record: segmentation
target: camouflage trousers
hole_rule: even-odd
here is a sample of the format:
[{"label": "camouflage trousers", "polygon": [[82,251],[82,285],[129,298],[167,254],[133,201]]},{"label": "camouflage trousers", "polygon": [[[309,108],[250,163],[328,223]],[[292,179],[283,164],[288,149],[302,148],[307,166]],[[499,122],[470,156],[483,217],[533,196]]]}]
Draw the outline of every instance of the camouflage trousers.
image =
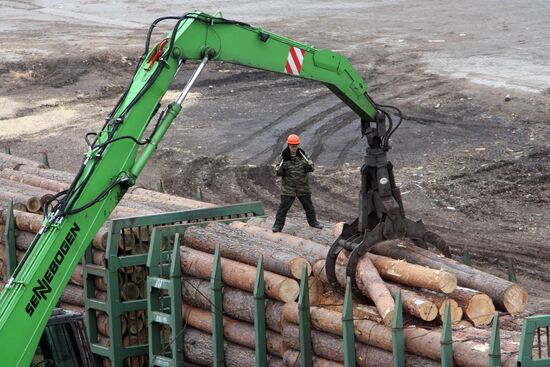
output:
[{"label": "camouflage trousers", "polygon": [[[289,210],[294,202],[296,197],[294,196],[281,195],[281,200],[276,216],[275,222],[273,227],[281,229],[284,227],[288,210]],[[305,211],[306,217],[309,225],[312,226],[317,223],[316,214],[311,198],[311,194],[307,194],[299,196],[298,195],[298,199],[302,205]]]}]

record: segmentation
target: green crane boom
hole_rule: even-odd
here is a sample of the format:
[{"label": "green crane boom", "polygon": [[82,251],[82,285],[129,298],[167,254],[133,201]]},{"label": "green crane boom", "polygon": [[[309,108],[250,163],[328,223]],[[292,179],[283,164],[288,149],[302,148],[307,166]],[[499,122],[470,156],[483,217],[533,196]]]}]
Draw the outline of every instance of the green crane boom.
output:
[{"label": "green crane boom", "polygon": [[[146,50],[130,85],[89,147],[82,166],[69,190],[58,197],[56,205],[47,213],[43,226],[0,296],[0,358],[2,365],[28,367],[45,326],[71,275],[95,234],[106,220],[126,191],[135,181],[168,128],[181,109],[181,103],[197,75],[208,60],[217,60],[318,81],[323,83],[357,113],[364,123],[376,121],[379,110],[366,94],[367,86],[346,58],[334,52],[315,48],[245,24],[197,12],[178,17],[159,18],[151,27],[147,43],[157,22],[167,19],[176,19],[177,25],[165,40]],[[145,138],[145,133],[160,105],[160,101],[172,82],[181,64],[186,60],[202,60],[199,68],[187,85],[181,96],[161,113],[150,135]]]}]

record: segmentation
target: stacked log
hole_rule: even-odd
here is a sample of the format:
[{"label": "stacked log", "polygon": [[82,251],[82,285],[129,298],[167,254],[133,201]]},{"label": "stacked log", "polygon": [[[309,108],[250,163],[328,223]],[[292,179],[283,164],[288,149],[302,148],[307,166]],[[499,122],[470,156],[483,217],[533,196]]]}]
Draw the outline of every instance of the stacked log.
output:
[{"label": "stacked log", "polygon": [[[329,228],[320,231],[307,228],[303,231],[297,226],[289,224],[284,233],[274,233],[270,231],[271,222],[256,217],[247,223],[234,222],[229,225],[214,223],[204,227],[189,227],[182,237],[181,258],[185,359],[196,365],[212,365],[212,314],[210,277],[216,248],[220,249],[223,290],[225,365],[255,366],[253,322],[254,298],[253,291],[259,254],[263,255],[268,356],[268,366],[300,365],[297,298],[300,278],[304,269],[308,275],[314,365],[343,365],[342,324],[343,296],[327,284],[324,259],[334,238]],[[367,300],[352,303],[356,341],[356,365],[361,366],[391,365],[392,361],[391,346],[391,327],[395,299],[400,292],[406,317],[405,338],[408,365],[436,366],[440,359],[441,324],[446,303],[451,306],[451,319],[456,326],[463,321],[463,315],[475,326],[490,324],[495,308],[515,314],[522,311],[527,301],[527,294],[524,288],[418,248],[407,241],[389,241],[376,246],[374,250],[360,259],[356,271],[357,285]],[[23,195],[54,194],[68,187],[72,179],[70,174],[8,159],[4,160],[0,153],[0,185],[14,188],[12,193]],[[206,207],[210,204],[159,193],[135,187],[123,199],[110,218],[150,214],[175,209]],[[460,335],[453,344],[456,366],[486,366],[489,335],[473,326],[456,331]],[[42,214],[30,213],[25,203],[16,207],[15,216],[17,255],[20,259],[42,224]],[[118,280],[121,300],[144,299],[145,268],[131,267],[110,278]],[[124,345],[133,345],[147,341],[147,322],[145,312],[130,312],[120,317]],[[61,299],[61,305],[67,309],[84,310],[82,269],[80,265],[75,271]],[[119,254],[127,254],[138,240],[146,252],[151,228],[143,228],[137,231],[125,231],[119,244]],[[92,243],[93,265],[101,268],[107,267],[105,252],[109,230],[106,224],[95,236]],[[513,335],[501,342],[504,366],[511,365],[517,352],[518,335]],[[98,312],[96,318],[99,340],[103,345],[110,345],[109,321],[105,313]],[[96,299],[107,301],[107,287],[103,278],[94,277]],[[345,268],[348,257],[339,256],[336,271],[338,281],[343,287],[346,283]],[[4,236],[0,241],[0,276],[5,275]],[[137,357],[127,361],[128,365],[137,366],[147,365],[147,358]],[[0,226],[4,225],[6,217],[5,206],[0,206]]]}]

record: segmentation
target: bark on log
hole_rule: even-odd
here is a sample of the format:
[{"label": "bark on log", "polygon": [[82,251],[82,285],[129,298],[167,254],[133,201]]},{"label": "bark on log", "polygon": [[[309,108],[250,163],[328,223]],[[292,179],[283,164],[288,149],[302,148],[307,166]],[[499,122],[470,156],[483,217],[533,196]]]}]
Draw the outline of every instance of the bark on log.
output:
[{"label": "bark on log", "polygon": [[[331,229],[327,226],[321,230],[313,228],[301,223],[294,223],[291,221],[287,221],[284,228],[284,233],[290,235],[313,241],[324,246],[330,246],[334,241]],[[255,217],[248,221],[251,225],[270,230],[273,225],[273,218],[267,218]]]},{"label": "bark on log", "polygon": [[[256,268],[252,266],[240,263],[229,259],[221,258],[221,270],[223,283],[246,291],[253,292],[256,273]],[[296,280],[273,273],[268,271],[264,271],[265,292],[268,297],[284,302],[294,301],[297,297],[299,292],[299,286]],[[182,271],[187,274],[199,277],[205,279],[210,279],[214,256],[213,255],[185,247],[181,247],[181,259]]]},{"label": "bark on log", "polygon": [[430,321],[438,317],[439,322],[443,322],[446,303],[450,303],[451,322],[454,324],[458,323],[463,317],[463,313],[462,308],[457,305],[459,304],[448,295],[446,295],[425,290],[405,288],[401,285],[386,283],[391,292],[395,296],[400,289],[401,291],[403,300],[407,298],[414,302],[415,299],[426,301],[433,305],[432,309],[433,317],[431,320],[422,320],[426,321]]},{"label": "bark on log", "polygon": [[65,303],[81,306],[84,307],[84,292],[83,288],[74,285],[68,284],[62,294],[60,300]]},{"label": "bark on log", "polygon": [[290,248],[296,251],[303,257],[307,259],[311,264],[320,259],[325,259],[328,252],[328,247],[312,241],[297,237],[284,233],[274,233],[270,230],[245,223],[237,221],[230,224],[231,227],[237,228],[252,234],[274,242],[280,243],[282,246]]},{"label": "bark on log", "polygon": [[23,165],[43,169],[47,167],[42,163],[28,159],[4,153],[0,153],[0,167],[7,167],[12,168]]},{"label": "bark on log", "polygon": [[[344,355],[342,339],[332,334],[311,330],[313,353],[322,358],[335,361],[340,363],[344,363]],[[393,366],[393,356],[392,352],[360,343],[355,343],[356,362],[356,366],[363,367]],[[300,349],[299,329],[295,324],[286,323],[283,329],[282,335],[285,345],[293,349]],[[434,367],[440,366],[440,363],[419,356],[408,354],[406,357],[406,366],[411,366]]]},{"label": "bark on log", "polygon": [[[15,224],[16,228],[22,231],[30,232],[36,234],[40,229],[42,225],[43,217],[42,215],[18,210],[14,210]],[[103,226],[94,237],[92,244],[95,248],[103,250],[107,247],[108,231],[108,226]],[[125,237],[127,241],[124,243],[122,237],[119,243],[119,248],[124,249],[124,248],[128,249],[135,244],[135,237],[131,230],[125,230]],[[0,224],[5,224],[6,210],[4,206],[0,212]]]},{"label": "bark on log", "polygon": [[383,319],[385,325],[391,326],[393,320],[394,308],[395,308],[394,301],[388,289],[373,264],[369,257],[364,256],[357,263],[356,277],[357,286],[371,298],[375,304],[379,312]]},{"label": "bark on log", "polygon": [[[333,310],[341,313],[343,309],[344,297],[339,293],[331,289],[325,292],[315,305],[321,307]],[[355,301],[352,305],[353,318],[358,319],[365,319],[373,321],[379,323],[383,323],[383,321],[376,308],[376,307],[356,302]]]},{"label": "bark on log", "polygon": [[192,248],[209,253],[214,253],[217,245],[220,245],[220,253],[223,257],[253,266],[257,264],[259,255],[263,254],[263,263],[266,270],[289,277],[299,279],[305,266],[306,268],[308,277],[311,273],[311,266],[305,258],[299,256],[295,251],[289,250],[275,243],[271,243],[253,238],[245,232],[241,231],[239,238],[235,235],[235,230],[227,230],[227,225],[218,223],[213,223],[206,228],[198,227],[191,227],[186,230],[184,237],[184,244]]},{"label": "bark on log", "polygon": [[[213,361],[212,351],[213,349],[212,336],[201,331],[191,328],[186,328],[183,334],[183,345],[185,358],[192,363],[207,366],[213,366]],[[232,343],[224,342],[224,366],[229,367],[255,367],[255,351]],[[282,361],[280,358],[268,355],[268,367],[282,367]]]},{"label": "bark on log", "polygon": [[[393,319],[394,301],[389,291],[379,276],[374,266],[368,257],[362,257],[358,263],[356,273],[357,285],[360,291],[374,302],[379,313],[383,320],[384,324],[391,325]],[[325,260],[319,260],[314,265],[314,276],[319,277],[323,282],[329,283],[325,271]],[[336,271],[337,279],[342,287],[345,287],[346,279],[345,268],[340,266],[336,266]]]},{"label": "bark on log", "polygon": [[450,295],[464,311],[464,313],[468,319],[472,321],[475,326],[479,326],[488,325],[492,322],[495,309],[494,305],[490,297],[485,294],[475,290],[461,287],[457,287],[457,289],[453,292]]},{"label": "bark on log", "polygon": [[70,184],[32,174],[14,170],[12,169],[6,168],[0,171],[0,177],[6,179],[13,181],[23,183],[32,186],[37,187],[54,192],[60,192],[69,188]]},{"label": "bark on log", "polygon": [[[247,292],[228,286],[223,286],[223,309],[225,314],[235,319],[241,320],[250,323],[254,323],[254,299],[252,293]],[[210,295],[210,283],[206,280],[194,278],[184,278],[182,285],[182,299],[186,303],[205,310],[211,310]],[[270,299],[265,299],[266,311],[266,324],[269,329],[281,333],[281,317],[284,303]]]},{"label": "bark on log", "polygon": [[[437,361],[441,360],[441,351],[440,346],[441,332],[414,327],[404,328],[405,340],[405,347],[407,352]],[[454,363],[458,366],[473,367],[486,367],[488,363],[488,343],[478,343],[468,340],[453,340]],[[392,351],[391,336],[391,329],[383,325],[367,320],[354,320],[356,341],[374,346],[388,351]],[[334,311],[312,306],[310,310],[312,325],[316,330],[324,331],[338,335],[342,335],[342,314]],[[293,302],[285,304],[283,319],[298,325],[298,304]],[[502,366],[514,366],[518,354],[502,355]]]},{"label": "bark on log", "polygon": [[[285,366],[299,367],[301,366],[300,353],[298,350],[289,349],[283,353],[283,361]],[[315,367],[344,367],[344,364],[318,357],[314,355],[312,358],[312,365]]]},{"label": "bark on log", "polygon": [[512,314],[517,314],[522,312],[526,307],[528,300],[528,292],[524,287],[481,271],[459,263],[453,260],[439,256],[429,251],[420,248],[404,240],[396,240],[394,241],[389,241],[375,245],[372,252],[389,257],[400,259],[404,259],[412,263],[442,269],[453,273],[457,276],[458,284],[461,286],[477,290],[488,295],[493,301],[496,307],[500,310],[506,311]]},{"label": "bark on log", "polygon": [[[225,340],[251,349],[255,349],[255,334],[254,325],[223,316],[223,331]],[[194,328],[205,332],[212,335],[212,312],[184,304],[182,308],[182,315],[185,323]],[[282,339],[281,334],[268,330],[266,336],[267,350],[269,354],[281,357]]]},{"label": "bark on log", "polygon": [[41,209],[41,205],[40,198],[33,196],[5,191],[4,190],[9,190],[9,186],[8,188],[4,188],[0,193],[0,200],[5,201],[11,200],[15,203],[24,205],[27,211],[32,212],[37,212]]},{"label": "bark on log", "polygon": [[162,203],[168,205],[177,206],[183,208],[187,208],[191,209],[196,208],[204,208],[215,207],[215,204],[184,198],[173,195],[163,193],[138,187],[134,187],[129,189],[128,193],[126,194],[128,199],[145,203]]},{"label": "bark on log", "polygon": [[[102,312],[97,312],[96,318],[97,320],[97,324],[98,332],[103,335],[107,337],[111,336],[110,335],[109,324],[109,319],[107,314]],[[125,317],[121,317],[121,334],[125,334],[127,331],[127,322]]]},{"label": "bark on log", "polygon": [[457,287],[457,280],[455,275],[449,272],[440,270],[436,270],[414,264],[410,264],[404,261],[368,253],[367,255],[373,262],[381,277],[387,280],[413,287],[429,289],[437,292],[450,293]]},{"label": "bark on log", "polygon": [[391,283],[385,283],[388,289],[395,299],[400,291],[403,308],[406,313],[414,316],[426,321],[432,321],[437,317],[438,313],[437,305],[433,303],[433,302],[410,290],[403,289]]}]

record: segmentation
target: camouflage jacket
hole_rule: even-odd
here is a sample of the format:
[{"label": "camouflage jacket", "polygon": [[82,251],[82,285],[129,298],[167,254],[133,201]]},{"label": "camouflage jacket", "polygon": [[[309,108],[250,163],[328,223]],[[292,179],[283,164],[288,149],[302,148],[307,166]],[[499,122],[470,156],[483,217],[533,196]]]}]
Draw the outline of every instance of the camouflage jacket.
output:
[{"label": "camouflage jacket", "polygon": [[297,156],[291,157],[289,148],[286,146],[276,163],[276,174],[282,177],[281,188],[281,194],[287,196],[299,196],[312,193],[311,192],[308,181],[308,173],[313,172],[315,166],[303,149],[298,148]]}]

